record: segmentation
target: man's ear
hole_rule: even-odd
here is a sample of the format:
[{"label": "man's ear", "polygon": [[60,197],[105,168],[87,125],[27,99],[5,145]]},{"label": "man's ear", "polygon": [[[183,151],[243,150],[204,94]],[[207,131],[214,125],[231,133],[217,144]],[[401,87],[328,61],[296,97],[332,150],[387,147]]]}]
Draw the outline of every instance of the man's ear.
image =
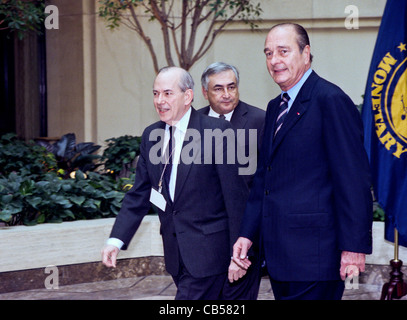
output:
[{"label": "man's ear", "polygon": [[205,89],[202,85],[202,93],[205,99],[208,100],[208,93],[206,89],[205,91]]},{"label": "man's ear", "polygon": [[306,45],[303,50],[302,54],[304,55],[304,60],[305,64],[310,64],[311,62],[311,54],[310,50],[311,50],[309,45]]},{"label": "man's ear", "polygon": [[192,89],[187,89],[184,94],[185,98],[185,105],[189,105],[193,103],[192,102],[194,98],[194,93]]}]

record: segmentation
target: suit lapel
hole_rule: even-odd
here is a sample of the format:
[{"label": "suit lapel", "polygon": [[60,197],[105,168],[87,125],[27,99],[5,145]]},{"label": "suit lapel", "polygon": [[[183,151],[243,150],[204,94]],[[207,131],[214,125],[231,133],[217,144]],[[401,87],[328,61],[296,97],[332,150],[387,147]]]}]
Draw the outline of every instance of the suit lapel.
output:
[{"label": "suit lapel", "polygon": [[[303,104],[297,100],[293,103],[293,104],[288,114],[287,115],[281,128],[278,132],[274,139],[273,144],[273,150],[277,147],[284,138],[284,137],[289,131],[297,122],[302,116],[306,111],[306,105]],[[274,134],[274,129],[273,132]]]},{"label": "suit lapel", "polygon": [[[313,70],[309,77],[305,82],[299,92],[285,119],[283,124],[272,143],[271,155],[278,146],[284,139],[285,136],[292,128],[303,116],[307,110],[309,106],[311,100],[311,96],[312,90],[319,77]],[[274,134],[274,126],[277,115],[277,111],[275,111],[272,129]],[[278,110],[278,107],[274,108]]]},{"label": "suit lapel", "polygon": [[275,125],[276,119],[278,115],[278,108],[280,100],[279,96],[271,101],[270,102],[267,108],[269,113],[266,120],[264,136],[263,140],[262,149],[267,151],[267,156],[266,161],[271,158],[271,156],[273,149],[273,142],[274,144],[273,138],[275,129]]},{"label": "suit lapel", "polygon": [[240,100],[239,103],[235,109],[234,109],[231,120],[231,123],[234,128],[245,128],[247,121],[247,116],[246,118],[247,110],[247,106],[243,103]]},{"label": "suit lapel", "polygon": [[204,110],[202,112],[203,114],[208,115],[209,114],[210,106],[207,106],[201,109]]}]

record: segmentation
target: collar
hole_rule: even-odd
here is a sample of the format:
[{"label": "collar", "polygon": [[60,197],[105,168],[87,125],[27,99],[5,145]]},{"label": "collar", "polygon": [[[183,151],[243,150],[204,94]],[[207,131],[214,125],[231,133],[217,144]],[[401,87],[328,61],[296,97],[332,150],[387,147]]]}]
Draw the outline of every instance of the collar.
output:
[{"label": "collar", "polygon": [[[312,70],[310,67],[304,74],[300,80],[290,89],[287,91],[286,91],[288,94],[290,98],[290,99],[288,103],[288,110],[290,109],[303,85],[308,78],[312,72]],[[282,97],[282,94],[285,92],[282,92],[281,95]]]},{"label": "collar", "polygon": [[[220,114],[214,111],[210,105],[209,109],[208,116],[214,117],[218,119]],[[224,114],[224,115],[226,119],[224,120],[230,121],[232,117],[234,110],[232,110],[232,111],[226,114]]]},{"label": "collar", "polygon": [[[188,126],[191,114],[191,108],[193,107],[190,107],[180,120],[174,125],[176,129],[182,131],[180,132],[186,133]],[[167,123],[164,130],[169,131],[169,127],[170,127]]]}]

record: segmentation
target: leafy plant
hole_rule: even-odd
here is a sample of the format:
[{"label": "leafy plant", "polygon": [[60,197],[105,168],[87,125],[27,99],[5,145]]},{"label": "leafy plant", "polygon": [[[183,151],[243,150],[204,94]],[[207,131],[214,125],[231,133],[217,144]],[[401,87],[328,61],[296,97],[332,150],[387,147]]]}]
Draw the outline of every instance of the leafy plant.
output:
[{"label": "leafy plant", "polygon": [[[76,144],[74,134],[67,134],[54,144],[45,144],[50,152],[45,147],[38,145],[31,141],[27,143],[17,138],[16,134],[6,134],[0,138],[0,220],[10,226],[19,224],[32,225],[40,223],[69,221],[81,219],[92,219],[112,217],[118,214],[123,197],[134,180],[134,173],[126,174],[127,178],[112,174],[104,174],[90,170],[85,172],[77,168],[91,169],[103,164],[100,157],[90,154],[101,147],[90,143]],[[110,142],[106,156],[114,170],[131,165],[139,153],[140,137],[125,136],[108,140]]]},{"label": "leafy plant", "polygon": [[376,221],[385,221],[385,213],[383,209],[381,207],[377,202],[374,203],[373,216],[373,220]]},{"label": "leafy plant", "polygon": [[76,138],[74,133],[68,133],[61,137],[61,139],[51,144],[47,141],[38,139],[37,144],[46,148],[46,150],[54,155],[57,161],[58,168],[65,170],[65,177],[68,177],[73,171],[80,170],[83,172],[92,171],[97,167],[97,164],[93,161],[102,157],[93,153],[102,147],[91,142],[82,143],[76,144]]},{"label": "leafy plant", "polygon": [[136,158],[140,153],[140,149],[141,137],[135,136],[126,135],[117,138],[113,138],[106,140],[107,144],[107,148],[104,150],[102,158],[103,159],[105,168],[110,175],[115,178],[120,177],[128,177],[132,173],[134,173],[134,163]]},{"label": "leafy plant", "polygon": [[13,133],[3,135],[0,139],[0,175],[5,176],[15,171],[24,174],[31,174],[40,175],[46,172],[57,170],[57,163],[53,154],[49,153],[42,147],[31,141],[27,143],[25,141],[21,140]]},{"label": "leafy plant", "polygon": [[121,206],[121,202],[124,196],[123,185],[125,181],[115,181],[109,177],[98,174],[91,171],[86,179],[82,171],[78,171],[74,179],[63,179],[54,173],[48,173],[44,175],[40,181],[36,181],[30,176],[24,176],[14,172],[7,177],[0,179],[0,219],[10,225],[15,225],[20,224],[31,225],[48,222],[56,222],[113,217],[119,212]]},{"label": "leafy plant", "polygon": [[23,39],[26,33],[32,31],[40,34],[41,26],[45,18],[44,10],[45,6],[44,1],[11,0],[1,0],[0,11],[0,30],[9,30],[12,32],[16,32],[18,38]]}]

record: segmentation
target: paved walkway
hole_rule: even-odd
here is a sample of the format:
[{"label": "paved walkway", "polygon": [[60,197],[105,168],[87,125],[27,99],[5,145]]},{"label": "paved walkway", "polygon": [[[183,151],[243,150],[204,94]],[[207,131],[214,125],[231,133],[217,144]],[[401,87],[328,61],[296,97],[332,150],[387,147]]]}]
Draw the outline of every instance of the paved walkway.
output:
[{"label": "paved walkway", "polygon": [[[49,290],[45,289],[40,289],[0,294],[0,300],[173,300],[175,295],[176,289],[170,276],[160,275],[142,277],[126,278],[114,280],[71,285],[62,286],[57,289]],[[345,290],[343,300],[380,300],[382,285],[362,283],[356,288]],[[274,299],[268,278],[264,277],[262,280],[258,300],[272,300]],[[407,300],[407,297],[403,297],[402,300]]]}]

